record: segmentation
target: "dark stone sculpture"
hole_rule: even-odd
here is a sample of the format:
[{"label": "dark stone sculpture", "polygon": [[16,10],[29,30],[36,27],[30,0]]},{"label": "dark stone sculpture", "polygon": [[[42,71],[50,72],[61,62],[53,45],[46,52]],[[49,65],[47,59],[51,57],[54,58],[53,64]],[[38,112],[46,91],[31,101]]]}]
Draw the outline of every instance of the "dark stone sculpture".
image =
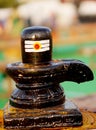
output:
[{"label": "dark stone sculpture", "polygon": [[91,80],[93,79],[93,74],[89,67],[87,66],[82,62],[81,61],[72,59],[68,60],[64,59],[60,60],[52,60],[52,40],[51,31],[49,28],[45,27],[36,26],[34,27],[25,28],[22,32],[21,36],[21,40],[22,62],[13,63],[8,65],[7,68],[7,72],[16,83],[16,87],[17,87],[12,94],[10,98],[8,106],[5,108],[4,113],[4,122],[5,128],[33,128],[52,127],[73,126],[78,126],[82,125],[82,115],[77,107],[71,102],[66,99],[62,88],[59,84],[60,82],[67,81],[73,81],[79,83]]}]

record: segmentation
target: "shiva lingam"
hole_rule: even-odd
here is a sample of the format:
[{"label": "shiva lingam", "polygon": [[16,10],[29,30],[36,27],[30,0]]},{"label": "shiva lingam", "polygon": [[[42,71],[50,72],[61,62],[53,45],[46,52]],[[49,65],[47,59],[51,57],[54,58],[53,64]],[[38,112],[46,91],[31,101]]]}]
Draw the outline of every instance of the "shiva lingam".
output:
[{"label": "shiva lingam", "polygon": [[68,60],[64,59],[58,60],[52,60],[52,40],[51,31],[49,28],[40,26],[32,26],[34,27],[29,27],[24,29],[21,34],[21,46],[22,58],[22,62],[18,62],[10,64],[8,64],[7,68],[7,72],[10,76],[16,83],[16,88],[11,95],[8,105],[5,107],[4,112],[4,127],[7,129],[32,129],[45,128],[66,127],[81,126],[83,123],[82,114],[75,104],[72,102],[66,99],[64,94],[63,89],[60,85],[61,82],[66,81],[71,81],[79,83],[92,80],[93,78],[93,74],[89,67],[87,66],[82,62],[78,60],[74,60],[72,59]]}]

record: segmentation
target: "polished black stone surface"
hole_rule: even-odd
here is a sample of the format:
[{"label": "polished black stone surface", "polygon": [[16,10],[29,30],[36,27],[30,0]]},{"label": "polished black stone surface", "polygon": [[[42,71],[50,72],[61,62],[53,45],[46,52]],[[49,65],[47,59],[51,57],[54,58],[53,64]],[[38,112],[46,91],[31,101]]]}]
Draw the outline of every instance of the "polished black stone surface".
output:
[{"label": "polished black stone surface", "polygon": [[63,89],[60,85],[61,82],[66,81],[71,81],[79,83],[91,80],[93,79],[93,74],[90,68],[82,62],[78,60],[70,59],[52,60],[52,40],[51,31],[49,28],[37,26],[35,27],[26,28],[22,31],[21,36],[21,46],[22,58],[22,62],[18,62],[7,65],[7,66],[6,70],[9,75],[16,83],[16,88],[11,95],[8,106],[5,108],[4,113],[4,124],[5,128],[10,128],[8,129],[15,128],[33,128],[41,128],[45,127],[48,128],[52,127],[73,126],[78,126],[82,125],[82,115],[76,106],[71,102],[66,100]]}]

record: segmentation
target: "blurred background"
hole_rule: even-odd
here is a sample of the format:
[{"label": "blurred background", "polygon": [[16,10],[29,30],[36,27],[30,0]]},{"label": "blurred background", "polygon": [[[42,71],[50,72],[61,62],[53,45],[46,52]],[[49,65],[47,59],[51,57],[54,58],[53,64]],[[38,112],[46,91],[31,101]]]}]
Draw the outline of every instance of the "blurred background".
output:
[{"label": "blurred background", "polygon": [[[96,94],[96,82],[95,78],[96,74],[96,0],[0,0],[0,108],[3,108],[8,100],[12,91],[13,91],[15,87],[14,83],[8,75],[6,74],[5,69],[7,64],[10,63],[14,62],[21,61],[20,34],[23,28],[36,25],[48,26],[52,29],[53,41],[53,59],[77,59],[81,60],[91,68],[94,74],[94,80],[92,81],[79,84],[72,82],[64,82],[60,84],[63,86],[65,95],[73,100],[79,105],[82,105],[79,107],[85,107],[92,102],[92,99],[96,100],[95,97],[96,97],[95,92]],[[82,102],[84,98],[86,103],[82,103]],[[94,111],[96,107],[94,103]]]}]

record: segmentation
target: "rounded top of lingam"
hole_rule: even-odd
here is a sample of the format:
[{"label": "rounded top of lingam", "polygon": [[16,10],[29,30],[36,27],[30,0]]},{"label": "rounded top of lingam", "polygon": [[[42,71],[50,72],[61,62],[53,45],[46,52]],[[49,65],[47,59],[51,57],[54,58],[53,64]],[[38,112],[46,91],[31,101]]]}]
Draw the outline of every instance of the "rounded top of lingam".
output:
[{"label": "rounded top of lingam", "polygon": [[39,64],[45,64],[51,61],[52,53],[52,40],[51,31],[48,27],[38,26],[32,26],[34,27],[29,27],[24,29],[21,34],[21,45],[22,59],[23,63],[36,64],[36,65]]}]

